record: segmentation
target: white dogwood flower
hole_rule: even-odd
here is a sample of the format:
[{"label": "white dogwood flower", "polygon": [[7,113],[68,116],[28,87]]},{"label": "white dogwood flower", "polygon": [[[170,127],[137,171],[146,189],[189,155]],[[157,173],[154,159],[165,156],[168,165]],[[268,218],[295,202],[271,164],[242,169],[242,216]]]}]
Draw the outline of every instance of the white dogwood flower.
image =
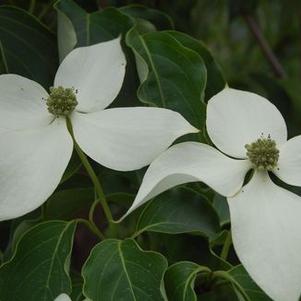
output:
[{"label": "white dogwood flower", "polygon": [[[186,142],[175,145],[159,156],[150,166],[145,175],[141,186],[133,204],[128,213],[160,193],[179,184],[196,181],[202,181],[222,195],[227,196],[231,217],[231,223],[233,242],[236,251],[241,261],[251,276],[257,283],[274,301],[297,301],[301,292],[301,198],[295,194],[278,186],[271,179],[268,173],[273,173],[284,182],[292,185],[301,186],[301,135],[287,141],[287,129],[284,119],[276,107],[264,98],[252,93],[226,88],[210,100],[207,107],[207,131],[212,141],[220,151],[208,145],[192,142]],[[254,170],[250,181],[243,187],[245,176],[250,169]]]},{"label": "white dogwood flower", "polygon": [[124,171],[138,169],[148,164],[163,151],[178,137],[184,134],[197,131],[180,114],[166,109],[141,107],[104,109],[109,106],[119,93],[124,79],[126,62],[120,43],[119,39],[73,50],[64,60],[59,67],[54,80],[54,87],[50,88],[50,95],[38,83],[15,74],[0,75],[0,175],[0,220],[11,219],[27,213],[39,207],[51,194],[59,183],[71,156],[73,148],[73,141],[66,125],[67,119],[72,125],[75,141],[86,154],[99,163],[112,169]]}]

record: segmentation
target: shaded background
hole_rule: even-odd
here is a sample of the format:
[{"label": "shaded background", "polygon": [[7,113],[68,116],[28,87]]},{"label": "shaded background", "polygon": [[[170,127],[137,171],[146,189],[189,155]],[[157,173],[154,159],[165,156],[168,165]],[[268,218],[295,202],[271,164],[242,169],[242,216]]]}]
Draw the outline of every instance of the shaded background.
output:
[{"label": "shaded background", "polygon": [[[269,1],[265,0],[230,0],[226,1],[220,0],[147,0],[142,1],[124,0],[78,0],[77,3],[90,12],[110,6],[118,7],[135,3],[158,9],[165,12],[173,19],[176,30],[185,32],[203,41],[209,48],[219,63],[230,86],[253,91],[262,94],[274,102],[283,113],[288,123],[290,131],[290,136],[300,133],[300,124],[298,120],[301,112],[301,87],[300,83],[301,75],[301,1],[291,0],[286,1],[280,0]],[[38,0],[34,1],[14,0],[4,0],[2,4],[12,4],[26,9],[30,8],[31,2],[36,2],[33,12],[50,30],[56,31],[56,14],[51,5],[56,1]]]},{"label": "shaded background", "polygon": [[[265,0],[233,1],[211,0],[148,0],[142,1],[120,0],[79,0],[75,1],[86,10],[90,12],[111,6],[119,7],[134,3],[143,5],[163,11],[172,18],[176,30],[184,32],[204,42],[208,47],[221,67],[229,86],[256,92],[268,98],[280,109],[288,124],[290,136],[299,135],[301,131],[300,117],[301,109],[301,2],[291,0],[287,1],[279,0],[269,1]],[[186,259],[198,261],[200,257],[206,261],[212,260],[206,240],[181,235],[174,238],[169,237],[163,234],[153,235],[149,244],[153,246],[154,241],[171,262]],[[113,171],[109,171],[102,167],[98,167],[106,193],[113,193],[119,191],[135,193],[140,185],[137,175],[141,178],[143,171],[135,173],[129,173],[121,175]],[[34,1],[14,0],[0,1],[1,4],[11,4],[29,10],[48,28],[56,34],[56,12],[52,7],[55,1],[38,0]],[[85,229],[79,228],[75,237],[75,255],[73,259],[73,266],[79,271],[82,263],[97,240]],[[88,188],[91,184],[84,171],[80,171],[70,182],[66,181],[61,188],[80,187]],[[13,229],[20,221],[9,221],[1,224],[0,239],[2,244],[0,248],[3,249],[9,237],[9,228]],[[126,102],[130,103],[136,92],[138,81]],[[229,261],[237,265],[235,254],[231,251]],[[100,207],[95,220],[102,220]],[[57,57],[55,62],[51,64],[55,72],[58,64]],[[86,216],[87,212],[76,212],[76,216]],[[300,195],[300,188],[289,188]],[[198,291],[203,292],[204,286],[197,286]],[[190,252],[186,255],[186,245],[190,246]],[[149,237],[142,237],[146,246]],[[122,99],[128,94],[124,93]],[[179,254],[174,254],[177,249]],[[229,228],[228,223],[225,228]],[[181,258],[176,257],[181,254]]]}]

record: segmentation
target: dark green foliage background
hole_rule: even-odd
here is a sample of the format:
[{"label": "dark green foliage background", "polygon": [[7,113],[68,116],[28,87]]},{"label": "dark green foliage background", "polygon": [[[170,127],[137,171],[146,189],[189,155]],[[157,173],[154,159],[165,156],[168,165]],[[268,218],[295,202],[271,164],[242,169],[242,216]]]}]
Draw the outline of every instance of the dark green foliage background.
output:
[{"label": "dark green foliage background", "polygon": [[[169,108],[178,111],[197,128],[204,129],[206,102],[226,85],[255,92],[266,97],[278,107],[287,121],[290,136],[300,134],[301,94],[301,6],[299,1],[231,0],[168,0],[131,1],[123,0],[71,0],[49,1],[6,0],[0,7],[0,72],[19,74],[37,81],[47,89],[51,86],[59,61],[74,47],[90,45],[122,36],[123,47],[128,61],[126,76],[122,90],[112,106],[155,106]],[[118,237],[110,237],[102,210],[95,200],[94,188],[75,153],[59,186],[42,208],[17,219],[0,223],[0,301],[31,300],[52,301],[60,293],[66,292],[75,300],[83,300],[86,296],[94,301],[145,300],[195,301],[199,300],[214,301],[263,301],[270,300],[254,283],[241,265],[229,240],[230,222],[226,200],[201,183],[195,183],[178,187],[164,193],[133,213],[118,225]],[[117,220],[129,207],[140,185],[145,169],[123,173],[110,170],[91,162],[102,183],[114,216]],[[189,139],[209,143],[204,131],[202,135],[190,135]],[[62,30],[62,25],[73,28],[75,37]],[[96,227],[110,239],[102,241]],[[298,188],[285,187],[301,195]]]}]

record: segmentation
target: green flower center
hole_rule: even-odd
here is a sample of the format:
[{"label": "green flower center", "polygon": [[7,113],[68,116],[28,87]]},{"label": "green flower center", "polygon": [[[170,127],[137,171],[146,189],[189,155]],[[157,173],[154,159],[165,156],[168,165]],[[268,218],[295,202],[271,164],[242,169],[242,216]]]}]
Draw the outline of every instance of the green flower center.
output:
[{"label": "green flower center", "polygon": [[249,159],[255,168],[260,169],[268,170],[272,170],[276,168],[279,157],[279,151],[276,146],[276,142],[273,140],[268,136],[268,138],[264,138],[262,137],[258,139],[254,142],[250,144],[245,145],[245,147],[247,151],[247,155]]},{"label": "green flower center", "polygon": [[46,99],[46,103],[48,107],[49,112],[57,117],[62,116],[67,116],[74,110],[78,103],[76,97],[76,91],[72,88],[64,88],[60,86],[58,87],[51,87],[50,90],[50,94],[48,98]]}]

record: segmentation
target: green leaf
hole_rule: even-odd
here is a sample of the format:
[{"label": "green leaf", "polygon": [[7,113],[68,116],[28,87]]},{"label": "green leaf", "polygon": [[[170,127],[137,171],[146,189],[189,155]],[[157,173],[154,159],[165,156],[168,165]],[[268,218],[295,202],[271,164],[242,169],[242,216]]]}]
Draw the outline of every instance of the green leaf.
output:
[{"label": "green leaf", "polygon": [[0,6],[0,73],[15,73],[31,79],[41,84],[47,89],[53,84],[53,80],[57,67],[58,60],[57,55],[56,41],[55,36],[34,17],[25,11],[14,7],[6,6]]},{"label": "green leaf", "polygon": [[152,32],[144,34],[139,34],[137,30],[134,28],[127,33],[126,42],[129,47],[131,47],[136,56],[137,66],[141,84],[138,90],[138,99],[142,102],[157,106],[171,109],[179,112],[189,121],[194,125],[201,128],[205,121],[205,104],[203,100],[206,81],[206,70],[205,65],[201,57],[195,52],[185,47],[170,35],[166,32]]},{"label": "green leaf", "polygon": [[[250,300],[263,301],[271,301],[258,287],[251,279],[241,265],[237,266],[229,271],[211,271],[208,267],[202,266],[192,262],[184,261],[182,262],[178,262],[169,267],[165,275],[165,282],[166,292],[169,300],[178,301],[214,300],[231,300],[246,301]],[[197,299],[195,290],[197,289],[199,299]]]},{"label": "green leaf", "polygon": [[[152,232],[147,237],[150,242],[150,248],[163,254],[167,258],[169,263],[175,263],[179,261],[192,261],[198,264],[203,266],[207,266],[213,270],[227,270],[233,266],[221,258],[213,251],[210,244],[208,240],[205,236],[197,235],[177,234],[179,235]],[[140,239],[143,239],[143,236],[139,236]]]},{"label": "green leaf", "polygon": [[67,16],[58,10],[57,11],[57,31],[58,41],[59,57],[61,62],[69,52],[71,52],[77,43],[77,39],[76,34],[74,28],[70,19],[66,17]]},{"label": "green leaf", "polygon": [[262,301],[272,301],[255,283],[248,274],[247,272],[242,265],[238,265],[230,270],[228,273],[239,283],[251,300]]},{"label": "green leaf", "polygon": [[150,22],[155,25],[155,26],[157,30],[171,29],[174,27],[172,19],[166,14],[164,12],[154,9],[146,7],[142,5],[135,4],[131,4],[133,5],[130,5],[119,8],[120,11],[125,14],[135,18],[148,20]]},{"label": "green leaf", "polygon": [[23,235],[17,246],[15,254],[11,261],[4,264],[0,269],[0,300],[29,301],[43,300],[46,301],[53,301],[56,296],[63,292],[69,294],[71,291],[71,281],[69,275],[69,266],[74,232],[76,223],[74,222],[52,221],[42,223],[33,227]]},{"label": "green leaf", "polygon": [[51,196],[48,200],[46,204],[45,213],[45,219],[58,219],[69,220],[76,217],[80,213],[84,212],[88,213],[90,207],[94,201],[95,197],[94,188],[72,188],[74,189],[69,189],[58,191]]},{"label": "green leaf", "polygon": [[82,163],[81,162],[78,156],[74,150],[73,153],[66,169],[62,177],[60,184],[61,184],[66,181],[74,175],[80,168]]},{"label": "green leaf", "polygon": [[[60,0],[55,4],[55,8],[62,14],[69,19],[75,31],[77,42],[76,47],[90,45],[116,38],[121,34],[126,32],[133,26],[133,22],[131,18],[121,13],[118,9],[112,8],[108,8],[104,10],[91,13],[85,11],[72,0]],[[74,43],[74,36],[72,39],[72,31],[70,27],[70,23],[66,26],[66,20],[63,21],[67,28],[68,36],[72,43]],[[64,49],[70,50],[70,43],[64,47]],[[65,50],[63,54],[67,54]],[[62,35],[61,39],[63,39]]]},{"label": "green leaf", "polygon": [[150,301],[165,300],[162,294],[162,287],[163,275],[167,267],[167,261],[161,254],[153,252],[141,250],[134,240],[128,239],[124,241],[109,239],[98,244],[92,251],[83,268],[82,272],[84,279],[84,295],[94,301],[101,301],[105,300],[118,301],[122,300],[131,301]]},{"label": "green leaf", "polygon": [[205,95],[206,100],[209,100],[212,96],[216,94],[220,91],[224,89],[226,82],[219,66],[214,59],[211,53],[201,41],[193,38],[190,36],[181,32],[173,31],[169,31],[167,32],[184,46],[194,51],[200,55],[204,61],[207,71],[207,82],[206,86]]},{"label": "green leaf", "polygon": [[169,267],[164,277],[167,296],[169,300],[176,301],[197,301],[197,297],[194,289],[195,281],[198,275],[202,275],[205,279],[211,270],[206,267],[202,266],[192,262],[184,261],[176,263]]},{"label": "green leaf", "polygon": [[221,226],[230,223],[230,215],[228,203],[226,198],[216,193],[214,196],[212,204],[216,211],[219,217]]},{"label": "green leaf", "polygon": [[196,192],[183,187],[169,191],[157,197],[146,206],[139,218],[136,229],[136,235],[146,231],[160,232],[164,233],[175,234],[189,232],[200,232],[210,237],[216,235],[220,229],[219,224],[219,219],[213,207],[206,199]]},{"label": "green leaf", "polygon": [[26,232],[35,225],[41,222],[41,213],[39,209],[36,210],[18,218],[12,220],[10,226],[10,235],[9,239],[4,255],[4,260],[7,261],[14,255],[16,248],[17,245],[20,239],[23,235]]}]

